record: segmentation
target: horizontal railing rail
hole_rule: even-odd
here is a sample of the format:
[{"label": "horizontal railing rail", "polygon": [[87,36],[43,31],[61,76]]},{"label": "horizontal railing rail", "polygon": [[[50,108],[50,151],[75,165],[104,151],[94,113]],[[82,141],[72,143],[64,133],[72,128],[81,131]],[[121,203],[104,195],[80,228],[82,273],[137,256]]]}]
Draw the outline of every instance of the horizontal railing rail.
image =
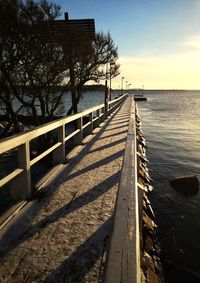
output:
[{"label": "horizontal railing rail", "polygon": [[119,187],[115,207],[112,232],[111,235],[109,251],[105,271],[104,283],[137,283],[141,282],[140,261],[140,220],[141,216],[139,211],[140,199],[137,187],[137,158],[136,135],[135,108],[135,104],[132,99],[130,120],[124,157]]},{"label": "horizontal railing rail", "polygon": [[[64,164],[66,160],[65,143],[69,140],[73,138],[74,145],[78,145],[82,143],[84,130],[87,130],[87,134],[92,133],[92,130],[105,120],[105,118],[119,106],[127,96],[126,94],[109,102],[107,108],[109,113],[105,113],[105,108],[104,104],[93,107],[71,116],[54,121],[38,127],[32,130],[4,139],[0,141],[0,155],[17,148],[18,167],[0,180],[0,187],[7,184],[8,182],[12,182],[11,186],[13,191],[15,191],[14,195],[23,199],[27,199],[31,197],[32,190],[31,189],[31,167],[49,154],[53,152],[53,164]],[[57,129],[58,131],[58,141],[35,158],[30,159],[30,143],[32,140]],[[66,134],[65,126],[71,122],[76,122],[77,126],[71,134]],[[89,115],[89,121],[85,124],[83,124],[83,118]]]}]

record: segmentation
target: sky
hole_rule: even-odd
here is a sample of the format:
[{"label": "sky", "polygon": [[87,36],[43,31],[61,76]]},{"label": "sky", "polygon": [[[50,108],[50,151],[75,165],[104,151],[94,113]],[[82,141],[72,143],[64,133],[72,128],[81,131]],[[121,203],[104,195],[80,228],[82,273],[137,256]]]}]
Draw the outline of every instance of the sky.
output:
[{"label": "sky", "polygon": [[102,31],[106,33],[109,31],[115,43],[118,47],[119,60],[121,73],[118,77],[112,80],[112,84],[113,88],[121,88],[121,77],[125,77],[124,82],[124,89],[126,85],[131,84],[130,88],[136,88],[155,89],[200,89],[200,0],[106,0],[50,0],[60,5],[62,13],[69,12],[69,19],[86,18],[94,18],[96,31]]}]

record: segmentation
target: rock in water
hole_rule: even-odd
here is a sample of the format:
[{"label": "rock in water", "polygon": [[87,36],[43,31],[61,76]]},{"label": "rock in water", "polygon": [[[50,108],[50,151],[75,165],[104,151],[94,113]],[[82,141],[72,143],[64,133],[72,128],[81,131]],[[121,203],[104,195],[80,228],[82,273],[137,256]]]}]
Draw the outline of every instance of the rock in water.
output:
[{"label": "rock in water", "polygon": [[198,193],[199,189],[199,182],[197,177],[195,176],[184,176],[170,181],[171,186],[178,191],[179,191],[186,195],[193,195],[197,193]]}]

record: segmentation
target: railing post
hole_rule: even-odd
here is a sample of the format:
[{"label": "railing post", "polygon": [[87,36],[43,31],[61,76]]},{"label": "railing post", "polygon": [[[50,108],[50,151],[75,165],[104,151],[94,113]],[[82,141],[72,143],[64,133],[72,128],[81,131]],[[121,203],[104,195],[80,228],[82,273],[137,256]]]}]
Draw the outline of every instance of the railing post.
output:
[{"label": "railing post", "polygon": [[102,107],[101,110],[102,114],[103,114],[100,119],[100,123],[104,122],[105,118],[105,109],[104,111],[105,107]]},{"label": "railing post", "polygon": [[54,149],[53,156],[53,164],[64,164],[66,159],[65,152],[65,125],[62,125],[62,126],[58,128],[58,142],[61,142],[61,144],[55,151]]},{"label": "railing post", "polygon": [[94,123],[94,127],[98,127],[100,123],[100,111],[99,108],[96,112],[96,114],[98,118]]},{"label": "railing post", "polygon": [[104,106],[105,104],[104,109],[105,120],[108,116],[108,106],[109,108],[108,102],[109,98],[108,100],[108,92],[107,81],[106,79],[105,92]]},{"label": "railing post", "polygon": [[26,142],[18,147],[18,164],[19,168],[23,169],[24,171],[12,181],[11,186],[11,194],[13,198],[18,199],[27,199],[31,197],[31,182],[30,163],[30,152],[29,141]]},{"label": "railing post", "polygon": [[121,103],[122,105],[123,100],[122,98],[119,102],[115,102],[113,106],[113,112]]},{"label": "railing post", "polygon": [[112,112],[112,108],[111,104],[108,103],[108,105],[107,116],[109,116]]},{"label": "railing post", "polygon": [[93,113],[92,111],[89,115],[89,120],[91,123],[88,127],[88,134],[91,134],[93,131]]},{"label": "railing post", "polygon": [[83,119],[81,116],[78,120],[77,118],[77,129],[81,130],[78,132],[80,133],[78,133],[74,136],[73,141],[74,145],[80,145],[82,142],[83,136],[83,132],[82,128],[83,124]]}]

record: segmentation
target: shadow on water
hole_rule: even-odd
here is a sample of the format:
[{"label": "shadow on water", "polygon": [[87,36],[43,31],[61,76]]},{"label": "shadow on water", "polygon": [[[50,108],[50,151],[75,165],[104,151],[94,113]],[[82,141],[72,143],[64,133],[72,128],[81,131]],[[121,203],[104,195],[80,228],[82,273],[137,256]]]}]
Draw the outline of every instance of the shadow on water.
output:
[{"label": "shadow on water", "polygon": [[[176,283],[180,282],[185,283],[199,283],[200,281],[200,274],[198,273],[196,273],[188,268],[185,268],[177,265],[170,261],[163,260],[163,266],[165,278],[165,282],[168,283]],[[178,277],[178,282],[177,280]]]}]

